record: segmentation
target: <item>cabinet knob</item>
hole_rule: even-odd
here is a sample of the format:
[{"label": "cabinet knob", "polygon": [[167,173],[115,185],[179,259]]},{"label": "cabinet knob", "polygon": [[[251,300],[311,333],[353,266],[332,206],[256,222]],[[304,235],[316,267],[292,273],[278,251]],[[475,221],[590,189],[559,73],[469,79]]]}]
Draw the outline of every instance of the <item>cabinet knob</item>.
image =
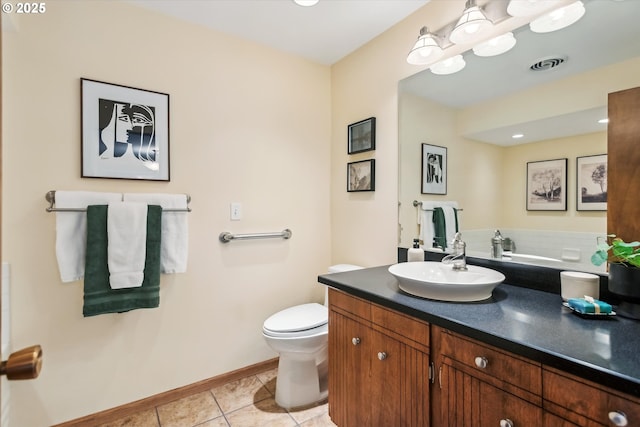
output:
[{"label": "cabinet knob", "polygon": [[378,352],[377,356],[379,360],[383,361],[384,360],[388,357],[387,356],[386,352]]},{"label": "cabinet knob", "polygon": [[500,427],[514,427],[514,426],[513,422],[509,419],[501,419],[500,422]]},{"label": "cabinet knob", "polygon": [[352,341],[353,345],[355,346],[359,345],[361,341],[359,337],[353,337],[351,341]]},{"label": "cabinet knob", "polygon": [[[474,361],[476,366],[481,369],[485,369],[486,368],[488,364],[488,360],[486,357],[482,356],[477,356]],[[501,422],[501,427],[502,425],[502,420]]]},{"label": "cabinet knob", "polygon": [[613,412],[609,412],[608,416],[611,422],[616,426],[623,427],[628,425],[628,422],[626,414],[621,411],[611,411]]}]

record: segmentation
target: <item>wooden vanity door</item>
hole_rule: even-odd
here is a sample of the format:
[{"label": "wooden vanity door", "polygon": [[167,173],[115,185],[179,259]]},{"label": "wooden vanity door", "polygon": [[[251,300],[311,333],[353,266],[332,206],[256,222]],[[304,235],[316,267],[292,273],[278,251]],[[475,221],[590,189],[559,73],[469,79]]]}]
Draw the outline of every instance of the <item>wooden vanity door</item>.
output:
[{"label": "wooden vanity door", "polygon": [[340,427],[359,427],[371,425],[369,408],[372,400],[370,385],[371,336],[371,329],[367,326],[335,311],[330,310],[329,315],[329,414],[333,422]]},{"label": "wooden vanity door", "polygon": [[371,369],[371,382],[370,397],[372,426],[401,426],[399,416],[401,412],[400,405],[401,351],[401,343],[376,331],[372,331],[372,349],[370,357]]}]

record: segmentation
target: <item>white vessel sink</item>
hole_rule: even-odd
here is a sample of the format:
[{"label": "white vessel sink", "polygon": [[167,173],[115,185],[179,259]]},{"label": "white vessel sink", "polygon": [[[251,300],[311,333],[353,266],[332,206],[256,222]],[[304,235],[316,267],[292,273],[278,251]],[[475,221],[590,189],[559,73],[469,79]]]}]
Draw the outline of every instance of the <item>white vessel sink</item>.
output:
[{"label": "white vessel sink", "polygon": [[406,262],[393,265],[387,270],[398,280],[400,289],[410,294],[425,298],[445,301],[462,302],[480,301],[490,297],[494,288],[505,280],[505,276],[497,271],[479,266],[467,265],[468,271],[456,271],[452,269],[452,265],[439,262]]}]

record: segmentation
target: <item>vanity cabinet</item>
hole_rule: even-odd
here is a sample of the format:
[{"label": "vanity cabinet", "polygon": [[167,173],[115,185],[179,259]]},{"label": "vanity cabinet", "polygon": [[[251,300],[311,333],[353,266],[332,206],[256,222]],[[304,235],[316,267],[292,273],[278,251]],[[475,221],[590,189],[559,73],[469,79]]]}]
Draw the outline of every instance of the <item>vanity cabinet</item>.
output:
[{"label": "vanity cabinet", "polygon": [[498,426],[505,427],[532,426],[542,426],[541,392],[542,388],[542,370],[541,365],[513,354],[502,351],[436,326],[431,325],[434,345],[439,345],[436,361],[439,389],[434,392],[440,394],[438,405],[441,411],[434,411],[434,417],[439,419],[433,424],[443,426],[470,427]]},{"label": "vanity cabinet", "polygon": [[555,414],[555,421],[550,421],[554,418],[549,416],[550,422],[544,426],[561,427],[576,425],[588,427],[611,426],[633,426],[640,425],[640,399],[630,396],[588,380],[545,366],[543,370],[543,404],[546,413]]},{"label": "vanity cabinet", "polygon": [[329,293],[329,414],[334,423],[341,427],[389,426],[408,427],[429,427],[429,324],[330,288]]}]

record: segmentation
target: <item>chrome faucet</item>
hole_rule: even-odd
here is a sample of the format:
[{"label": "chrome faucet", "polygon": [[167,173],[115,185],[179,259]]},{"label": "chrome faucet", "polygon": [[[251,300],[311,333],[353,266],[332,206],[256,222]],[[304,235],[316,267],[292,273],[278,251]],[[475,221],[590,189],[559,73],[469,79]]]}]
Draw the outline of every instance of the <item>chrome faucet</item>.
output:
[{"label": "chrome faucet", "polygon": [[443,263],[453,263],[452,269],[458,271],[463,271],[467,270],[466,261],[466,243],[462,240],[461,233],[457,232],[454,237],[453,241],[451,242],[453,251],[453,253],[444,257],[442,260]]}]

